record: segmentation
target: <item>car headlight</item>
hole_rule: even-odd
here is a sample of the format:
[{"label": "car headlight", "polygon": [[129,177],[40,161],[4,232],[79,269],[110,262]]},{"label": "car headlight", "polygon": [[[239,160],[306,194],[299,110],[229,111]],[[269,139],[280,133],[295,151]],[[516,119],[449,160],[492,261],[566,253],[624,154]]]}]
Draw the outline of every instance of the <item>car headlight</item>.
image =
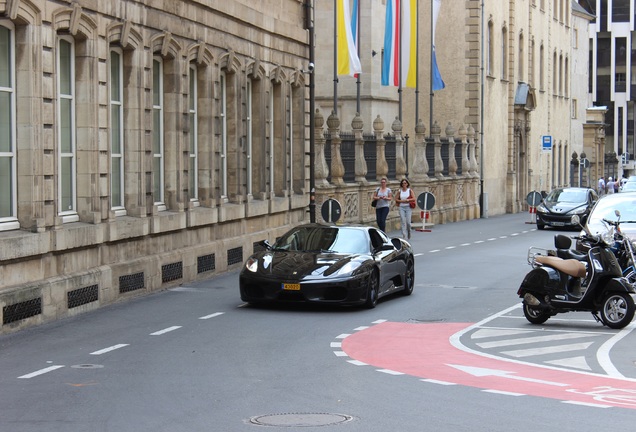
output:
[{"label": "car headlight", "polygon": [[245,264],[245,268],[250,271],[253,272],[257,272],[258,268],[258,259],[257,259],[253,257],[249,257]]},{"label": "car headlight", "polygon": [[537,212],[542,213],[547,213],[548,211],[544,204],[539,204],[536,209]]},{"label": "car headlight", "polygon": [[587,208],[585,207],[579,207],[581,208],[577,208],[570,211],[571,214],[582,214],[586,212],[587,210]]},{"label": "car headlight", "polygon": [[339,269],[337,273],[340,275],[344,274],[348,274],[352,273],[359,268],[361,263],[353,261],[349,261]]}]

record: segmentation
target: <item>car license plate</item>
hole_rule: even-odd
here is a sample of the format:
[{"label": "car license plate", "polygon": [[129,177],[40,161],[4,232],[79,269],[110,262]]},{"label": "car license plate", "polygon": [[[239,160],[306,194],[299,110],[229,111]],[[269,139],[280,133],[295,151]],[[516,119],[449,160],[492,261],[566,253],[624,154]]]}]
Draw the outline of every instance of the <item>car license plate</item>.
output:
[{"label": "car license plate", "polygon": [[282,286],[283,290],[289,290],[296,291],[300,291],[300,284],[287,283],[283,283]]},{"label": "car license plate", "polygon": [[563,222],[553,222],[552,225],[555,226],[563,226],[566,224]]}]

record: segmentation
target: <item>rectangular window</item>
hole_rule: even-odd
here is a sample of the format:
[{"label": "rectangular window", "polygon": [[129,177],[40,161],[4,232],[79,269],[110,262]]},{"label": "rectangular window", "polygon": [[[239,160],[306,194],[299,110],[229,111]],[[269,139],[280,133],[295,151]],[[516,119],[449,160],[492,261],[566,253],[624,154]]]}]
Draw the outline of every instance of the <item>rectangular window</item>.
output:
[{"label": "rectangular window", "polygon": [[15,145],[15,85],[14,80],[15,74],[13,40],[13,31],[0,25],[0,231],[19,228],[16,216],[16,168]]},{"label": "rectangular window", "polygon": [[79,220],[76,210],[76,132],[75,109],[75,70],[74,43],[72,39],[65,37],[61,37],[58,42],[58,54],[57,58],[58,66],[58,197],[58,214],[63,217],[63,222],[74,222]]},{"label": "rectangular window", "polygon": [[228,193],[227,176],[227,148],[228,144],[227,105],[227,79],[226,75],[223,71],[220,76],[221,96],[221,162],[221,194],[223,198],[226,198]]},{"label": "rectangular window", "polygon": [[120,50],[111,50],[110,55],[110,129],[111,185],[111,208],[114,210],[116,215],[125,215],[126,211],[124,205],[124,147],[123,100],[123,73],[122,56]]},{"label": "rectangular window", "polygon": [[190,125],[189,144],[189,197],[196,207],[199,205],[198,196],[198,98],[197,71],[196,67],[190,66],[189,89],[189,121]]},{"label": "rectangular window", "polygon": [[156,56],[153,60],[153,70],[152,74],[153,82],[153,126],[152,134],[153,156],[153,196],[155,205],[157,205],[160,211],[166,210],[166,206],[164,202],[164,133],[163,98],[163,61]]},{"label": "rectangular window", "polygon": [[577,103],[577,99],[572,99],[572,103],[571,105],[572,109],[571,118],[573,119],[577,119],[577,109],[578,111]]}]

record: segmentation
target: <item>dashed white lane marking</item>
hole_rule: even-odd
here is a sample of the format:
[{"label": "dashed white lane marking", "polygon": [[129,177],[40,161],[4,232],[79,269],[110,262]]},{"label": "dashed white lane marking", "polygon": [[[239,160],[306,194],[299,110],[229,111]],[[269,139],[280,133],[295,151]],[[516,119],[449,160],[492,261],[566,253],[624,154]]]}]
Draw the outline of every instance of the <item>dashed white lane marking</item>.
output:
[{"label": "dashed white lane marking", "polygon": [[591,407],[602,408],[610,408],[613,406],[600,404],[589,403],[574,401],[562,401],[562,403],[576,405]]},{"label": "dashed white lane marking", "polygon": [[162,335],[166,333],[171,332],[180,328],[182,327],[180,326],[172,326],[167,328],[150,334],[151,336],[155,336]]},{"label": "dashed white lane marking", "polygon": [[369,364],[356,360],[348,360],[349,363],[359,366],[365,366]]},{"label": "dashed white lane marking", "polygon": [[119,349],[130,345],[128,344],[118,344],[110,347],[109,347],[90,353],[90,355],[99,355]]},{"label": "dashed white lane marking", "polygon": [[387,369],[378,369],[377,371],[379,372],[386,373],[386,374],[398,376],[399,375],[404,375],[404,373],[396,371],[394,371]]},{"label": "dashed white lane marking", "polygon": [[340,342],[332,342],[330,346],[333,348],[341,348],[342,343]]},{"label": "dashed white lane marking", "polygon": [[65,367],[64,365],[55,365],[24,375],[17,377],[20,379],[27,379],[47,373],[57,369]]},{"label": "dashed white lane marking", "polygon": [[524,396],[527,394],[513,392],[505,391],[490,389],[486,389],[481,391],[484,391],[482,392],[497,394],[505,395],[510,396]]},{"label": "dashed white lane marking", "polygon": [[448,386],[457,385],[456,383],[438,380],[432,379],[420,379],[420,381],[435,384],[443,385]]},{"label": "dashed white lane marking", "polygon": [[217,312],[212,314],[200,317],[198,318],[201,320],[205,320],[213,318],[225,314],[222,312]]}]

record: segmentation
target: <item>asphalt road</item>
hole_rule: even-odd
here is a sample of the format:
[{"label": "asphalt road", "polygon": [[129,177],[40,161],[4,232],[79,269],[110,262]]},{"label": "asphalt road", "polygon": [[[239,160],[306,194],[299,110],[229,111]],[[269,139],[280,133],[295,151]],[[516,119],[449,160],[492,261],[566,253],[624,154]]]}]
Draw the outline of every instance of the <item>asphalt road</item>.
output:
[{"label": "asphalt road", "polygon": [[301,307],[259,308],[243,305],[238,294],[238,273],[226,274],[0,338],[0,431],[119,431],[184,431],[332,430],[358,432],[421,431],[559,431],[607,429],[632,430],[636,405],[634,337],[630,328],[620,333],[593,322],[591,314],[562,315],[536,327],[524,321],[515,292],[528,269],[526,253],[529,246],[551,247],[554,230],[536,231],[525,213],[437,226],[430,232],[414,232],[412,241],[416,254],[416,286],[412,297],[395,296],[381,301],[375,309],[332,309]]}]

